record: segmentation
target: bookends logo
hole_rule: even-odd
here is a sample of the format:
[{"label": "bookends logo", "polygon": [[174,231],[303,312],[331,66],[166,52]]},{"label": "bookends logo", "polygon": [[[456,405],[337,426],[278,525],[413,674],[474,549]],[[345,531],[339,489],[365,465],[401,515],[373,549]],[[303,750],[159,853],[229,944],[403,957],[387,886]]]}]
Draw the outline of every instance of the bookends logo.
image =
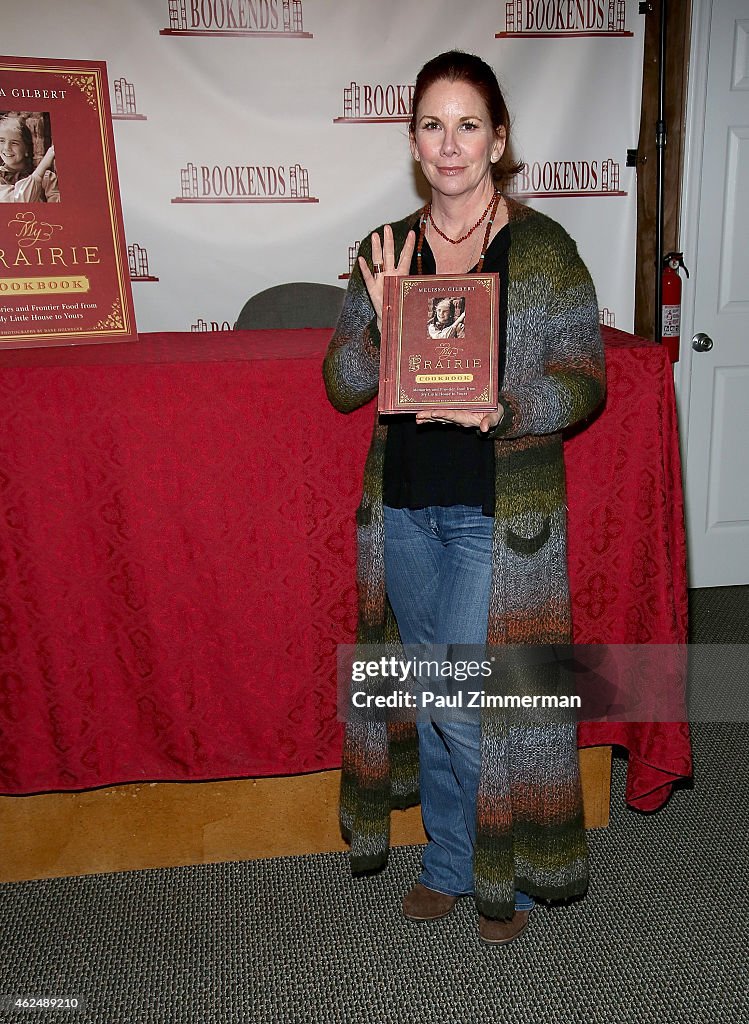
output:
[{"label": "bookends logo", "polygon": [[191,323],[190,327],[190,331],[194,333],[233,331],[232,325],[227,320],[220,323],[216,321],[207,322],[199,317],[195,323]]},{"label": "bookends logo", "polygon": [[181,186],[180,195],[172,199],[173,203],[319,203],[318,199],[310,195],[309,175],[307,170],[298,163],[288,168],[284,166],[238,165],[212,166],[190,164],[180,170]]},{"label": "bookends logo", "polygon": [[410,122],[414,89],[413,85],[378,84],[374,85],[352,82],[343,91],[343,115],[333,119],[333,123],[339,124],[352,123],[405,123]]},{"label": "bookends logo", "polygon": [[349,279],[354,268],[360,244],[360,241],[356,241],[348,247],[348,269],[345,273],[341,273],[337,276],[339,280],[345,280]]},{"label": "bookends logo", "polygon": [[620,187],[620,164],[610,158],[600,161],[558,161],[528,162],[519,174],[513,178],[506,191],[515,197],[523,198],[540,197],[552,198],[593,196],[610,197],[623,197],[628,193]]},{"label": "bookends logo", "polygon": [[143,121],[148,119],[137,111],[134,85],[123,77],[114,80],[114,107],[112,114],[112,120],[124,120]]},{"label": "bookends logo", "polygon": [[564,37],[595,36],[618,37],[633,36],[632,32],[626,30],[626,0],[505,0],[505,30],[496,33],[495,38]]},{"label": "bookends logo", "polygon": [[128,262],[130,277],[131,281],[150,282],[156,282],[160,279],[149,272],[149,263],[147,250],[136,243],[128,244]]},{"label": "bookends logo", "polygon": [[312,34],[304,30],[302,0],[168,0],[168,13],[169,27],[160,30],[160,35],[179,36],[236,36],[301,38],[310,39]]}]

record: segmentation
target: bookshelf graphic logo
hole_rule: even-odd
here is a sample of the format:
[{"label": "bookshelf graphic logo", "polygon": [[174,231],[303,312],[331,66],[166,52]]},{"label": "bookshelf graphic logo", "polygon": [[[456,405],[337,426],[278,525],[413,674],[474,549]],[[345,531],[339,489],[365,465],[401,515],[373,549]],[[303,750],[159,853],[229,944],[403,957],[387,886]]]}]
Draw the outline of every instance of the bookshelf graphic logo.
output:
[{"label": "bookshelf graphic logo", "polygon": [[343,115],[333,119],[333,123],[339,124],[362,123],[406,123],[410,122],[414,89],[414,85],[378,84],[374,85],[351,82],[343,91]]},{"label": "bookshelf graphic logo", "polygon": [[622,197],[627,195],[620,182],[620,165],[612,159],[599,160],[528,162],[520,173],[513,178],[506,188],[506,192],[517,198],[543,197],[548,198],[591,197]]},{"label": "bookshelf graphic logo", "polygon": [[360,241],[355,241],[353,245],[349,245],[348,250],[348,270],[344,273],[338,275],[338,280],[348,280],[350,277],[356,263],[356,259],[360,244]]},{"label": "bookshelf graphic logo", "polygon": [[216,321],[207,322],[199,317],[195,323],[191,323],[190,328],[191,332],[196,333],[222,331],[230,331],[234,328],[226,321],[220,323]]},{"label": "bookshelf graphic logo", "polygon": [[312,34],[304,30],[302,0],[168,0],[168,27],[160,30],[160,35],[175,36],[215,36],[232,37],[241,36],[310,39]]},{"label": "bookshelf graphic logo", "polygon": [[631,37],[634,33],[626,30],[626,0],[505,0],[505,30],[495,33],[496,38],[580,37],[585,36],[612,37]]},{"label": "bookshelf graphic logo", "polygon": [[135,87],[122,76],[114,81],[114,97],[115,101],[112,120],[124,120],[143,121],[147,119],[145,115],[138,113],[136,108]]},{"label": "bookshelf graphic logo", "polygon": [[149,272],[149,264],[147,250],[136,243],[128,245],[128,262],[130,277],[131,281],[150,282],[156,282],[160,279]]},{"label": "bookshelf graphic logo", "polygon": [[275,166],[242,165],[212,166],[190,164],[180,170],[180,195],[172,199],[171,203],[318,203],[319,199],[310,195],[309,176],[307,169],[298,163],[288,168],[282,165]]}]

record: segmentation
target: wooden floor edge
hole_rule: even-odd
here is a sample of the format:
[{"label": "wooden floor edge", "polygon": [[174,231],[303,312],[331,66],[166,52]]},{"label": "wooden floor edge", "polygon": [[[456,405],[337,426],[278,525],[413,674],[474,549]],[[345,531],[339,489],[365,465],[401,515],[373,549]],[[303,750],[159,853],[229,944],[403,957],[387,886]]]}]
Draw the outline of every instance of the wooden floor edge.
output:
[{"label": "wooden floor edge", "polygon": [[[312,774],[216,782],[131,784],[75,793],[59,793],[25,797],[0,797],[0,883],[110,872],[347,851],[338,826],[339,769]],[[608,825],[610,792],[611,746],[580,749],[580,758],[586,829]],[[394,846],[425,843],[419,807],[392,813],[391,840]]]}]

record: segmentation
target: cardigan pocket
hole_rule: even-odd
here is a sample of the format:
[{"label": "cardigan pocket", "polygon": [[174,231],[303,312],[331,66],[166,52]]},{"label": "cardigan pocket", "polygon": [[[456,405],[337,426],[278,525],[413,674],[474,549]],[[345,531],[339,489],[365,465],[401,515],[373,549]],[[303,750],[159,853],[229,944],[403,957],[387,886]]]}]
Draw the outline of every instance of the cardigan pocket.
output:
[{"label": "cardigan pocket", "polygon": [[508,526],[506,530],[506,545],[517,554],[530,556],[536,554],[549,540],[551,533],[551,517],[531,513],[513,519],[513,526]]}]

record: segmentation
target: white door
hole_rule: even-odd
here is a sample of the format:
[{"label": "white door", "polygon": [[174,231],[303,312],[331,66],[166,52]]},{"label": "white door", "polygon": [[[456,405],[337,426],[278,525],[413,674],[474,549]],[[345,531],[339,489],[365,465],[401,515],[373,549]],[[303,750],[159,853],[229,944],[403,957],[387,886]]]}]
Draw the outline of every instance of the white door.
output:
[{"label": "white door", "polygon": [[[677,373],[683,445],[690,579],[690,587],[749,584],[749,0],[693,0],[692,34],[681,238],[691,278],[685,285],[680,362]],[[703,351],[694,350],[692,339],[698,333],[708,336]]]}]

